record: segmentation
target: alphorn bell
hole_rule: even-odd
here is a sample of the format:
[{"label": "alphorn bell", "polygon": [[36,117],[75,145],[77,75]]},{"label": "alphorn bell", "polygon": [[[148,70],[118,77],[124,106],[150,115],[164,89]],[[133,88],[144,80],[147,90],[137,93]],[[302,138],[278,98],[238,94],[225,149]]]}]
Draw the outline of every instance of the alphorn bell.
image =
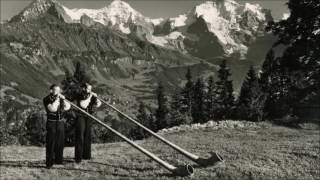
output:
[{"label": "alphorn bell", "polygon": [[132,141],[120,133],[104,123],[95,117],[85,111],[76,105],[69,101],[65,99],[65,101],[71,104],[72,106],[88,116],[94,120],[99,124],[106,128],[122,139],[141,152],[158,163],[163,167],[170,171],[174,174],[178,176],[192,176],[194,171],[193,167],[190,165],[180,166],[176,167],[164,161],[152,153],[148,151],[142,147],[136,144]]},{"label": "alphorn bell", "polygon": [[102,99],[103,98],[98,97],[99,100],[105,104],[110,107],[114,110],[119,113],[126,118],[135,124],[142,128],[161,141],[174,149],[182,154],[189,159],[195,162],[199,165],[204,166],[204,167],[217,164],[219,162],[223,162],[224,160],[221,155],[220,155],[216,152],[210,152],[210,157],[208,158],[203,158],[193,154],[185,150],[169,141],[162,137],[135,120],[119,110],[115,107],[111,105]]}]

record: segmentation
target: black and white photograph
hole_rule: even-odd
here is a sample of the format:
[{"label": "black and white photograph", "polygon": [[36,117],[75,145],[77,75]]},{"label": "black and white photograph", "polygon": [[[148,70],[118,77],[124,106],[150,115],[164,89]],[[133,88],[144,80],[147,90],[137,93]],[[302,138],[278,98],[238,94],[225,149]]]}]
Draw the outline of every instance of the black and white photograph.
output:
[{"label": "black and white photograph", "polygon": [[320,0],[0,0],[0,180],[153,180],[189,180],[320,180]]}]

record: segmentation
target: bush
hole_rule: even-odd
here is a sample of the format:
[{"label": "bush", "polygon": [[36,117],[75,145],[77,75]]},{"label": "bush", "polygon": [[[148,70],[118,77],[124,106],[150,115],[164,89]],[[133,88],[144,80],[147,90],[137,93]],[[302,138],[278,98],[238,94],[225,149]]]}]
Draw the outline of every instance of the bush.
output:
[{"label": "bush", "polygon": [[41,112],[34,112],[29,115],[25,123],[26,128],[26,132],[25,133],[28,140],[30,144],[34,145],[41,146],[45,145],[46,139],[46,118],[44,113],[40,111]]},{"label": "bush", "polygon": [[1,103],[0,110],[1,114],[0,115],[0,144],[3,145],[23,144],[27,144],[27,141],[25,137],[26,130],[25,123],[28,116],[32,108],[23,105],[15,101],[11,98],[9,97],[5,97]]}]

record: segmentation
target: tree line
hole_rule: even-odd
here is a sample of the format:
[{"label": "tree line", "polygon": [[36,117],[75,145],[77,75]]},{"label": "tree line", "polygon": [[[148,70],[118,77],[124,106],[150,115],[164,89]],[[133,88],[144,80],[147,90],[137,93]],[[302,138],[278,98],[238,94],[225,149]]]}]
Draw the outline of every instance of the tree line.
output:
[{"label": "tree line", "polygon": [[[206,79],[199,77],[194,80],[193,79],[191,70],[188,68],[185,76],[186,82],[183,87],[176,90],[171,94],[165,91],[163,84],[159,81],[156,91],[157,107],[154,111],[154,119],[150,118],[151,114],[147,119],[151,119],[148,126],[156,131],[161,129],[184,124],[201,123],[205,123],[211,120],[236,119],[255,121],[259,121],[263,120],[263,109],[258,102],[263,98],[260,97],[261,87],[258,76],[253,66],[251,66],[244,81],[238,98],[236,100],[231,77],[231,72],[227,65],[226,60],[223,60],[219,67],[216,81],[214,76],[210,76]],[[140,102],[138,117],[146,117],[145,105]]]},{"label": "tree line", "polygon": [[[319,123],[320,115],[320,22],[319,14],[320,10],[320,2],[316,0],[305,1],[295,0],[291,0],[287,3],[290,13],[289,18],[281,20],[277,22],[270,22],[266,30],[273,33],[279,38],[267,54],[264,62],[258,74],[251,66],[242,85],[238,98],[235,99],[233,92],[232,81],[229,79],[231,74],[224,60],[219,68],[217,81],[211,76],[206,80],[199,78],[193,82],[190,69],[186,74],[187,81],[182,89],[171,95],[166,93],[161,83],[159,83],[157,91],[157,99],[158,107],[155,113],[155,124],[158,126],[153,129],[157,130],[181,124],[200,123],[204,123],[210,120],[233,119],[256,121],[269,120],[276,122],[289,119],[289,123],[312,122]],[[279,53],[280,45],[285,47],[283,51]]]}]

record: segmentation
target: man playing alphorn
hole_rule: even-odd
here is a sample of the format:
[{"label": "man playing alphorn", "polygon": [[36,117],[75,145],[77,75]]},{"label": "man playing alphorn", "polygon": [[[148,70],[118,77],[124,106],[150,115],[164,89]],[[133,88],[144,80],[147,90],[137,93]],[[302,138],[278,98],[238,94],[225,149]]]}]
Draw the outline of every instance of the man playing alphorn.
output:
[{"label": "man playing alphorn", "polygon": [[[86,160],[91,159],[91,129],[92,121],[88,116],[83,113],[79,111],[77,114],[77,118],[75,128],[75,159],[76,163],[80,163],[82,159]],[[90,114],[93,114],[94,110],[94,107],[100,107],[101,105],[101,101],[97,98],[97,94],[93,92],[92,91],[92,85],[88,83],[85,83],[82,88],[82,92],[80,93],[76,99],[77,103],[78,106]]]},{"label": "man playing alphorn", "polygon": [[46,138],[46,164],[47,168],[51,168],[54,164],[58,164],[63,165],[63,157],[64,141],[65,139],[64,134],[65,132],[63,116],[63,111],[69,110],[71,106],[68,102],[65,101],[65,96],[61,95],[61,91],[59,86],[55,84],[50,86],[50,94],[43,99],[43,103],[47,114],[46,131],[47,129]]}]

